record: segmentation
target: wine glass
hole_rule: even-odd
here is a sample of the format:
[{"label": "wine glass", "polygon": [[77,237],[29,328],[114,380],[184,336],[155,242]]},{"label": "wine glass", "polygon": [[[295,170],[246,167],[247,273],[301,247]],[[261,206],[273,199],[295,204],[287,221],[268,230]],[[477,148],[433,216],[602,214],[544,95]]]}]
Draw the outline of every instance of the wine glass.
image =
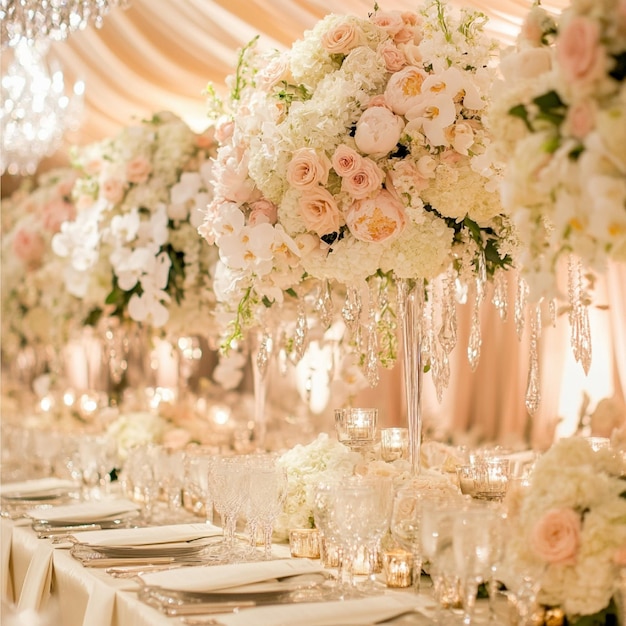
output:
[{"label": "wine glass", "polygon": [[338,481],[327,481],[318,483],[315,487],[313,501],[313,514],[315,527],[319,529],[322,551],[328,550],[330,546],[336,546],[337,552],[336,571],[335,576],[337,588],[343,588],[344,570],[343,565],[344,561],[340,541],[339,541],[341,530],[337,523],[334,509],[332,505],[334,491],[338,485]]},{"label": "wine glass", "polygon": [[411,553],[413,557],[413,582],[415,591],[419,593],[422,564],[421,535],[420,519],[421,515],[421,493],[413,487],[405,487],[398,490],[394,497],[390,525],[390,530],[393,537],[403,548]]},{"label": "wine glass", "polygon": [[250,468],[247,504],[248,516],[251,529],[251,536],[252,546],[256,541],[256,530],[259,526],[263,534],[264,548],[264,558],[267,560],[272,558],[272,535],[275,521],[280,513],[287,494],[288,479],[286,469],[278,467],[272,464],[251,462]]},{"label": "wine glass", "polygon": [[463,625],[470,626],[473,622],[474,610],[478,587],[481,582],[488,582],[492,575],[492,569],[499,556],[496,531],[501,518],[496,510],[490,507],[471,506],[456,515],[453,524],[453,544],[454,562],[461,579],[461,591],[464,614],[463,619]]}]

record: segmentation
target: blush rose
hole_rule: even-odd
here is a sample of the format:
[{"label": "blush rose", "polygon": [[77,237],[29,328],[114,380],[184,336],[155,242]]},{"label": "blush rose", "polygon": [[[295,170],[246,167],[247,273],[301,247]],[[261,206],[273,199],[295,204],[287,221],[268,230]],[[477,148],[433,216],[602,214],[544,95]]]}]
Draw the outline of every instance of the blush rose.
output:
[{"label": "blush rose", "polygon": [[305,190],[300,199],[299,206],[301,216],[307,228],[320,236],[336,232],[342,224],[341,216],[336,202],[333,196],[324,188],[320,186]]},{"label": "blush rose", "polygon": [[307,189],[327,182],[331,164],[326,155],[319,155],[315,150],[308,148],[302,148],[295,151],[287,167],[287,181],[292,187],[303,189]]},{"label": "blush rose", "polygon": [[580,515],[570,508],[550,509],[538,520],[531,532],[530,539],[530,545],[535,554],[544,561],[551,564],[568,565],[574,564],[580,543],[581,522]]},{"label": "blush rose", "polygon": [[358,148],[366,154],[387,154],[396,147],[405,125],[404,120],[385,107],[371,107],[364,111],[356,125],[355,142]]}]

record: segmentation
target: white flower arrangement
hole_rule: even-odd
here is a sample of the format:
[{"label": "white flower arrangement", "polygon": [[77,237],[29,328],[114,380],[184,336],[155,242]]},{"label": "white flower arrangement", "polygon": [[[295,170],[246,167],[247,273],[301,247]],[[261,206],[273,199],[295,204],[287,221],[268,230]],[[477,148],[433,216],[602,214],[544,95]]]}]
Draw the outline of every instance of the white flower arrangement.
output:
[{"label": "white flower arrangement", "polygon": [[544,605],[560,607],[574,624],[579,617],[595,615],[610,609],[611,600],[617,588],[620,554],[626,554],[626,482],[623,478],[625,469],[623,461],[615,452],[608,449],[594,450],[585,438],[575,437],[559,441],[537,461],[530,478],[530,484],[509,514],[510,525],[506,565],[511,577],[529,572],[539,572],[540,587],[538,601]]},{"label": "white flower arrangement", "polygon": [[494,75],[495,43],[483,35],[484,15],[465,11],[454,17],[443,2],[434,0],[420,12],[375,11],[366,18],[328,15],[285,53],[259,53],[254,42],[242,50],[236,74],[230,77],[229,115],[219,123],[217,135],[220,142],[215,168],[215,195],[199,232],[219,248],[220,262],[215,293],[232,311],[230,340],[258,320],[258,309],[307,293],[308,279],[359,288],[377,276],[388,275],[398,279],[432,279],[451,267],[462,280],[510,265],[515,242],[508,219],[501,212],[498,189],[501,174],[488,155],[492,138],[483,123]]},{"label": "white flower arrangement", "polygon": [[26,345],[33,347],[53,347],[58,350],[68,339],[76,319],[85,314],[83,303],[66,291],[62,278],[62,261],[52,253],[51,241],[63,222],[73,217],[76,211],[71,198],[71,190],[77,175],[70,167],[50,171],[38,177],[32,189],[20,189],[3,202],[2,261],[2,351],[6,359],[14,359],[18,350]]},{"label": "white flower arrangement", "polygon": [[495,145],[506,165],[502,197],[504,206],[514,217],[523,244],[519,261],[535,302],[542,297],[567,299],[558,277],[560,260],[573,253],[588,268],[595,271],[603,270],[609,260],[626,261],[626,13],[623,0],[573,0],[556,21],[541,6],[533,6],[524,23],[516,47],[503,56],[501,66],[504,81],[496,93],[489,123],[496,141]]},{"label": "white flower arrangement", "polygon": [[325,433],[320,433],[314,441],[306,445],[299,444],[279,457],[277,465],[286,469],[288,477],[288,490],[283,510],[274,527],[275,536],[279,539],[286,539],[289,529],[302,528],[310,528],[314,526],[313,515],[314,492],[317,484],[326,480],[340,479],[352,475],[356,466],[362,459],[361,455],[351,450]]},{"label": "white flower arrangement", "polygon": [[74,157],[74,164],[81,174],[73,190],[78,211],[75,219],[64,223],[52,242],[55,253],[65,261],[65,283],[68,291],[86,302],[91,312],[88,322],[93,323],[103,314],[143,323],[154,328],[165,328],[173,334],[210,334],[214,299],[211,282],[217,253],[197,236],[197,228],[201,220],[200,210],[211,198],[209,180],[213,143],[212,134],[197,135],[179,118],[168,112],[162,112],[141,123],[127,127],[113,138],[78,149]]},{"label": "white flower arrangement", "polygon": [[147,411],[124,412],[107,427],[107,435],[116,442],[118,456],[123,462],[126,458],[132,447],[161,442],[168,429],[168,422],[158,415]]}]

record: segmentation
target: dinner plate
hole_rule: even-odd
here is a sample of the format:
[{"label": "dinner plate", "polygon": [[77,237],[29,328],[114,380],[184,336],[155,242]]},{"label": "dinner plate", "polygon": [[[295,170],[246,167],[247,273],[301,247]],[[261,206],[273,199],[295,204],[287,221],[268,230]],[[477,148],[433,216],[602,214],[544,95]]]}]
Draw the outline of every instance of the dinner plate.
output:
[{"label": "dinner plate", "polygon": [[74,544],[71,550],[72,555],[88,556],[92,551],[108,558],[133,558],[135,557],[145,559],[149,557],[183,557],[196,555],[200,552],[207,546],[215,542],[215,538],[203,538],[193,541],[142,545],[138,546],[97,546],[87,545],[80,543]]},{"label": "dinner plate", "polygon": [[117,520],[127,520],[134,516],[138,516],[140,512],[140,506],[129,500],[121,499],[97,502],[85,502],[51,507],[44,510],[35,508],[26,512],[27,516],[31,517],[35,522],[52,525],[64,525],[107,522],[113,522]]},{"label": "dinner plate", "polygon": [[75,483],[67,480],[51,478],[36,479],[3,485],[0,489],[0,497],[7,502],[36,503],[40,503],[59,499],[66,496],[72,491],[76,489]]}]

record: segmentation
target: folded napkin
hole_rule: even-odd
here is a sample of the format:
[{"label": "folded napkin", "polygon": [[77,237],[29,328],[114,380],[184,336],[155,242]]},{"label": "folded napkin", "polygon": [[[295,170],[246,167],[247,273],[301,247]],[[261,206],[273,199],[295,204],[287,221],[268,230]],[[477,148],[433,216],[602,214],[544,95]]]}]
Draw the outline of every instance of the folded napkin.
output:
[{"label": "folded napkin", "polygon": [[8,483],[0,486],[0,495],[8,497],[20,495],[33,497],[38,496],[44,496],[52,492],[64,490],[69,490],[75,487],[75,483],[68,480],[52,477],[35,479],[19,482]]},{"label": "folded napkin", "polygon": [[387,620],[411,610],[419,610],[420,598],[410,594],[384,595],[340,601],[271,605],[247,609],[235,613],[219,615],[218,622],[224,626],[280,626],[343,626],[364,626]]},{"label": "folded napkin", "polygon": [[315,562],[307,559],[285,559],[235,564],[217,565],[209,567],[203,566],[196,566],[143,574],[141,577],[145,584],[151,586],[157,586],[173,590],[188,592],[207,592],[221,590],[264,581],[295,575],[321,572],[323,569],[319,561]]},{"label": "folded napkin", "polygon": [[69,524],[76,523],[95,523],[99,521],[103,521],[110,520],[127,513],[139,510],[139,506],[131,501],[123,499],[54,506],[46,509],[36,508],[30,509],[26,514],[30,517],[37,520],[44,520],[50,522],[61,522]]},{"label": "folded napkin", "polygon": [[102,530],[84,531],[76,535],[76,539],[82,544],[93,546],[122,547],[157,545],[193,541],[198,539],[222,535],[222,529],[207,523],[197,523],[195,524],[181,524],[142,528],[121,528]]}]

